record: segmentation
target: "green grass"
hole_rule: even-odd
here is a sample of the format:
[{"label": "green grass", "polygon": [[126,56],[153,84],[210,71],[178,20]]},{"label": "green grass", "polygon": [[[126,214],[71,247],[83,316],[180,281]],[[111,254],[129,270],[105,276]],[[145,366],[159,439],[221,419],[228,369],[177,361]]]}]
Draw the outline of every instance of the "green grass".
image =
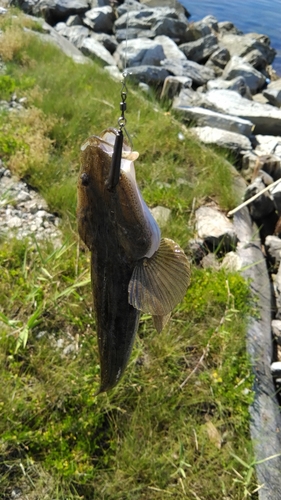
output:
[{"label": "green grass", "polygon": [[[20,119],[15,115],[0,114],[0,155],[17,175],[24,178],[45,196],[51,208],[62,216],[63,246],[55,250],[50,242],[0,241],[0,380],[0,499],[10,498],[13,488],[21,488],[28,500],[94,500],[150,500],[159,499],[242,500],[256,497],[252,449],[249,434],[248,406],[252,400],[250,366],[245,347],[246,318],[253,306],[249,301],[247,285],[239,274],[193,268],[191,283],[185,298],[174,311],[170,323],[161,334],[157,334],[148,315],[143,315],[134,349],[128,367],[120,384],[108,394],[94,396],[99,384],[99,363],[89,276],[89,253],[80,247],[76,227],[76,182],[79,165],[79,147],[86,138],[116,124],[119,113],[120,86],[109,79],[98,64],[76,65],[57,50],[22,32],[23,16],[0,18],[1,28],[9,33],[9,44],[0,44],[0,52],[7,65],[7,78],[0,81],[0,100],[15,91],[19,97],[28,95],[28,107]],[[192,233],[192,203],[199,205],[205,196],[217,200],[223,209],[231,209],[235,203],[235,194],[231,188],[231,175],[224,155],[198,144],[183,126],[153,100],[147,102],[129,82],[127,126],[140,157],[136,165],[137,177],[145,199],[150,206],[161,204],[172,209],[172,219],[162,233],[175,239],[185,248]],[[185,133],[185,141],[178,140],[179,131]]]}]

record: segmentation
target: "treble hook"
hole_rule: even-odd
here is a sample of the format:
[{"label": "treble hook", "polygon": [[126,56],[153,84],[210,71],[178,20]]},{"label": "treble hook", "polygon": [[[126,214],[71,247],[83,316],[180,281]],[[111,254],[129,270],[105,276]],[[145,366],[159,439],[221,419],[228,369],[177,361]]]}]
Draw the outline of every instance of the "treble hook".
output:
[{"label": "treble hook", "polygon": [[117,131],[114,146],[111,165],[107,181],[106,182],[106,186],[109,191],[113,191],[117,185],[119,181],[121,165],[122,151],[124,135],[123,134],[123,127],[128,137],[128,134],[125,127],[126,123],[126,119],[124,115],[126,110],[126,106],[127,90],[126,81],[127,73],[123,72],[123,77],[121,93],[121,100],[120,105],[121,115],[118,120],[119,130]]}]

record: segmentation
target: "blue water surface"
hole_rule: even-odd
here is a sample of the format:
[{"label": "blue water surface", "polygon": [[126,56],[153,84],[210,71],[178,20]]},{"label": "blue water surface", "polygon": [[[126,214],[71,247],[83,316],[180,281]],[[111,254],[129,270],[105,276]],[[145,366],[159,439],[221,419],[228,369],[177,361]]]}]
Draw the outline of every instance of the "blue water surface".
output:
[{"label": "blue water surface", "polygon": [[180,0],[180,3],[188,10],[191,15],[188,21],[196,21],[201,19],[207,15],[214,15],[218,21],[230,21],[239,29],[245,33],[254,32],[267,35],[271,41],[271,46],[276,49],[277,53],[272,66],[281,77],[281,0],[198,0],[194,1],[186,0]]}]

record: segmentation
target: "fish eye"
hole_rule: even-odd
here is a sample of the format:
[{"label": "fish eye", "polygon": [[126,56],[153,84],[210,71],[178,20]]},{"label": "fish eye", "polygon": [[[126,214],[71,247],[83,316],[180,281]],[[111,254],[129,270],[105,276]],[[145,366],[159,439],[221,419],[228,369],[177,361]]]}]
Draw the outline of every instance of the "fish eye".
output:
[{"label": "fish eye", "polygon": [[83,174],[82,172],[80,179],[81,177],[81,181],[83,186],[87,186],[89,183],[89,176],[88,174],[84,172]]}]

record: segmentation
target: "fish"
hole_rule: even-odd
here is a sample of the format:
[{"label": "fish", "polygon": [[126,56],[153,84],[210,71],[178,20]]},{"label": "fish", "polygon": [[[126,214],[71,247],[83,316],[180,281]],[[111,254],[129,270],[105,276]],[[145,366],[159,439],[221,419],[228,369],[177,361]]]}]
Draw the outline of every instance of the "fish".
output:
[{"label": "fish", "polygon": [[113,128],[105,129],[99,136],[93,135],[81,145],[81,167],[79,173],[77,191],[77,216],[79,236],[91,252],[91,280],[96,323],[100,364],[100,387],[98,393],[105,392],[116,386],[124,372],[130,357],[142,312],[151,314],[156,329],[159,333],[168,322],[172,309],[184,298],[190,279],[190,266],[186,255],[177,243],[170,239],[161,237],[161,231],[144,200],[137,185],[134,164],[140,154],[134,152],[124,138],[122,147],[120,173],[117,185],[112,189],[108,188],[114,146],[118,131]]}]

